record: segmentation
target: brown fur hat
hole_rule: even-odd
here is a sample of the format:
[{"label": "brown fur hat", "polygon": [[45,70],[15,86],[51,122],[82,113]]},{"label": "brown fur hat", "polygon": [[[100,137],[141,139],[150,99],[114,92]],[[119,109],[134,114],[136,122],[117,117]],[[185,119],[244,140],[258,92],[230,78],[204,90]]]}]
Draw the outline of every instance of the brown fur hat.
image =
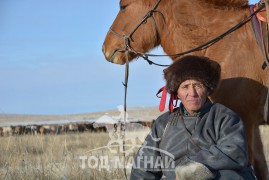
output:
[{"label": "brown fur hat", "polygon": [[206,57],[189,55],[182,58],[176,61],[167,68],[164,71],[164,77],[166,81],[166,87],[167,91],[171,94],[177,94],[178,86],[179,88],[180,84],[186,80],[196,80],[200,82],[209,89],[209,93],[212,94],[217,87],[219,83],[220,79],[220,75],[221,69],[220,65],[216,62]]}]

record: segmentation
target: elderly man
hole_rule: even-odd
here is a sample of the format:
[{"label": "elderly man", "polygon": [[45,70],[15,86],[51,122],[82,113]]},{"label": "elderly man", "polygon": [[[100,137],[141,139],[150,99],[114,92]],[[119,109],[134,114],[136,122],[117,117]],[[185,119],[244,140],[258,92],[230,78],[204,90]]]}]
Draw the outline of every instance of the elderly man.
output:
[{"label": "elderly man", "polygon": [[181,180],[191,179],[195,180],[212,179],[256,179],[253,171],[251,167],[248,163],[246,138],[244,126],[239,116],[230,109],[221,104],[211,102],[208,97],[215,91],[219,84],[221,68],[219,64],[205,57],[193,56],[185,56],[164,70],[164,77],[166,81],[166,89],[172,96],[181,101],[179,107],[172,109],[158,117],[155,122],[150,133],[145,140],[135,157],[130,179],[177,179]]}]

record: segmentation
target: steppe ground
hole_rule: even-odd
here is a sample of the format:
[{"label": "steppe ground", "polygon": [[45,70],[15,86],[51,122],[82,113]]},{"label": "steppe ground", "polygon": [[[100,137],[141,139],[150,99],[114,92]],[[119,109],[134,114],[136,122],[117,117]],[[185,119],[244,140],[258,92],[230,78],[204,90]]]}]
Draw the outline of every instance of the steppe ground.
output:
[{"label": "steppe ground", "polygon": [[[124,169],[120,166],[123,158],[122,150],[118,140],[117,142],[108,132],[96,133],[89,132],[79,133],[76,132],[57,135],[27,135],[0,137],[1,146],[0,147],[0,179],[25,179],[29,180],[44,179],[91,179],[95,180],[104,179],[124,179]],[[149,131],[148,129],[128,133],[125,138],[135,137],[135,142],[131,141],[126,141],[126,152],[127,152],[125,159],[127,170],[127,176],[130,172],[133,156]],[[269,126],[263,126],[260,128],[264,146],[264,148],[267,160],[269,162]],[[136,113],[136,118],[138,117],[143,120],[158,116],[157,111],[154,113],[146,111],[144,113],[141,109],[135,113],[130,112],[129,115],[133,117]],[[93,115],[84,115],[76,118],[86,119]],[[28,116],[28,120],[40,120],[40,119]],[[18,122],[24,120],[14,116],[13,118]],[[116,115],[119,113],[117,112],[111,112],[105,114]],[[105,113],[98,113],[94,116],[101,116]],[[0,124],[5,119],[0,117]],[[43,120],[47,118],[39,116]]]}]

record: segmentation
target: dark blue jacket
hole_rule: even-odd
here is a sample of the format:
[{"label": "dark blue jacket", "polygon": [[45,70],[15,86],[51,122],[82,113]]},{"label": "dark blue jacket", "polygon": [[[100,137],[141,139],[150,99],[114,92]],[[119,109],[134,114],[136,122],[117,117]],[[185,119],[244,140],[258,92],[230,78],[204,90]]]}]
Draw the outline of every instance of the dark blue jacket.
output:
[{"label": "dark blue jacket", "polygon": [[221,179],[219,174],[223,170],[228,170],[239,175],[244,179],[255,179],[251,174],[252,170],[248,165],[247,144],[244,126],[239,116],[234,112],[228,108],[220,104],[213,104],[208,100],[200,112],[198,116],[184,116],[182,105],[171,113],[167,112],[156,119],[151,131],[140,148],[135,157],[130,179],[136,180],[139,179],[160,179],[162,178],[175,180],[176,178],[174,170],[176,166],[180,164],[182,160],[190,159],[192,161],[199,162],[206,166],[209,170],[215,174],[216,179]]}]

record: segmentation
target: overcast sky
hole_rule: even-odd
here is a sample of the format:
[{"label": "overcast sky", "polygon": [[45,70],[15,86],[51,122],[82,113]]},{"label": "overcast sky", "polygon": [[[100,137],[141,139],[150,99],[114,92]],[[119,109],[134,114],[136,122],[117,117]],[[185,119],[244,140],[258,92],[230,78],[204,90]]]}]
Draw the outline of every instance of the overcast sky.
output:
[{"label": "overcast sky", "polygon": [[[100,0],[96,1],[88,0],[48,0],[44,1],[30,0],[0,0],[0,7],[0,113],[31,114],[67,114],[84,113],[116,109],[118,105],[122,105],[124,96],[124,88],[122,84],[124,80],[124,66],[116,65],[107,62],[102,54],[101,47],[107,32],[115,17],[119,10],[119,1],[115,0]],[[159,88],[164,85],[162,74],[163,67],[151,66],[141,59],[139,59],[135,62],[130,64],[130,73],[127,100],[127,106],[157,106],[160,101],[155,95]],[[171,61],[167,58],[162,58],[159,62],[170,65]],[[153,52],[161,53],[163,49],[159,48]],[[249,1],[251,4],[258,1]]]}]

